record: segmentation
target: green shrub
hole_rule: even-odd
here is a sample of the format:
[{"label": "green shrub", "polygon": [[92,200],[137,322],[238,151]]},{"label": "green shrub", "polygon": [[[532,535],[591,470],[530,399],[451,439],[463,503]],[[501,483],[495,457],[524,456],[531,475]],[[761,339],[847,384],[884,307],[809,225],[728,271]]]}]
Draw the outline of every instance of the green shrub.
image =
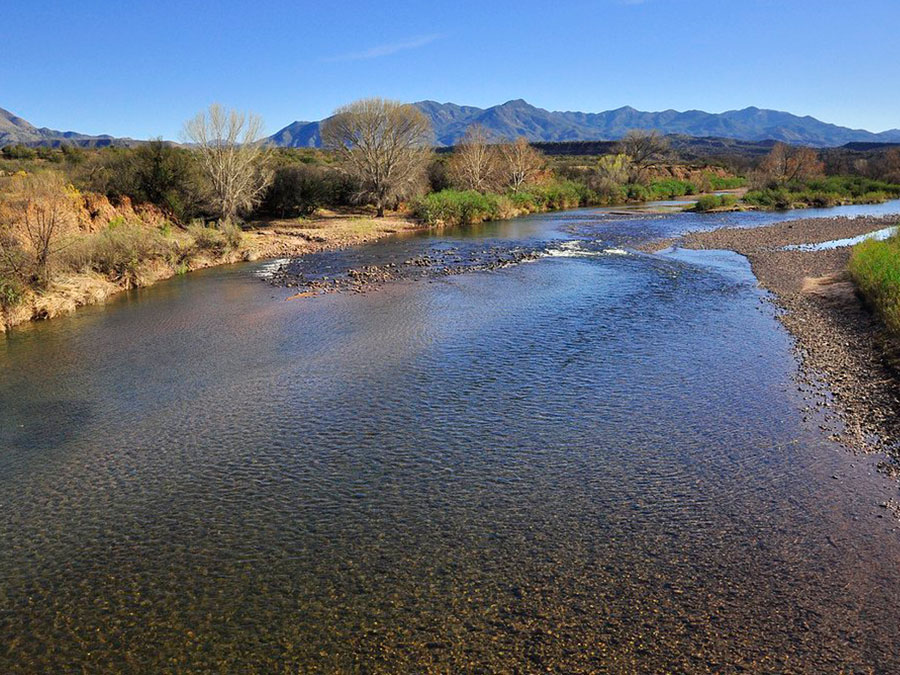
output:
[{"label": "green shrub", "polygon": [[530,186],[527,191],[534,201],[544,209],[555,210],[578,207],[587,203],[589,192],[588,188],[584,184],[567,180],[558,180]]},{"label": "green shrub", "polygon": [[786,188],[766,188],[761,190],[754,190],[747,192],[743,199],[746,203],[764,208],[782,210],[790,208],[793,204],[793,198]]},{"label": "green shrub", "polygon": [[609,179],[603,178],[591,182],[591,189],[588,198],[588,204],[609,205],[623,203],[627,198],[626,188],[621,184]]},{"label": "green shrub", "polygon": [[673,179],[659,181],[653,182],[649,187],[650,195],[655,199],[673,199],[682,196],[695,194],[698,191],[696,185],[688,181]]},{"label": "green shrub", "polygon": [[524,211],[533,212],[539,210],[538,206],[543,206],[540,195],[537,195],[526,192],[519,192],[509,195],[509,199],[513,206]]},{"label": "green shrub", "polygon": [[11,277],[0,277],[0,309],[6,311],[20,304],[24,298],[25,287],[19,280]]},{"label": "green shrub", "polygon": [[114,201],[125,195],[136,203],[148,202],[168,211],[179,220],[184,220],[197,214],[204,197],[204,188],[195,157],[189,149],[176,147],[158,139],[142,144],[134,148],[108,148],[93,156],[92,160],[79,163],[90,164],[89,169],[81,172],[85,176],[80,180],[75,180],[79,187],[105,194]]},{"label": "green shrub", "polygon": [[737,202],[737,198],[733,195],[702,195],[694,206],[694,211],[703,212],[721,208],[726,208],[734,206]]},{"label": "green shrub", "polygon": [[597,197],[585,185],[573,181],[559,180],[530,186],[525,190],[504,195],[473,191],[443,190],[426,195],[414,202],[412,210],[415,217],[429,224],[466,225],[485,221],[508,218],[540,211],[573,208],[591,203]]},{"label": "green shrub", "polygon": [[498,218],[499,195],[485,194],[474,191],[443,190],[439,192],[429,194],[417,201],[413,208],[414,214],[420,219],[429,224],[458,225],[466,225]]},{"label": "green shrub", "polygon": [[262,211],[281,218],[309,216],[319,208],[334,201],[332,197],[333,186],[329,180],[329,172],[326,168],[309,164],[300,163],[277,168],[274,173],[273,179],[266,191],[261,207]]},{"label": "green shrub", "polygon": [[850,262],[850,272],[855,282],[867,300],[882,318],[890,330],[896,335],[900,336],[900,238],[896,234],[885,241],[867,240],[854,247]]},{"label": "green shrub", "polygon": [[854,198],[854,203],[863,203],[868,204],[883,203],[893,196],[895,196],[883,191],[873,191],[865,193]]},{"label": "green shrub", "polygon": [[624,186],[626,198],[630,201],[637,201],[641,202],[648,201],[651,193],[647,187],[638,183],[632,183]]},{"label": "green shrub", "polygon": [[854,203],[879,203],[891,198],[900,196],[900,186],[859,176],[830,176],[804,182],[796,181],[779,186],[771,186],[761,189],[749,191],[744,198],[745,202],[769,209],[784,209],[796,206],[805,206],[826,207]]},{"label": "green shrub", "polygon": [[745,186],[747,182],[745,178],[737,176],[722,177],[708,172],[704,177],[707,179],[712,190],[724,190],[741,188]]}]

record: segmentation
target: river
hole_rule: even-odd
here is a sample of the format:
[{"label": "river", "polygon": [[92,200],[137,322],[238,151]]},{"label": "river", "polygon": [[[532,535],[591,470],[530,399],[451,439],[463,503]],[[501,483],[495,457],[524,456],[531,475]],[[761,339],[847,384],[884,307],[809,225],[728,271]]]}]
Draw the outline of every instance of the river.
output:
[{"label": "river", "polygon": [[392,240],[286,264],[308,276],[337,276],[350,267],[436,254],[460,265],[508,250],[528,251],[527,262],[461,274],[415,273],[366,293],[333,293],[285,301],[294,292],[259,280],[273,266],[261,263],[222,267],[177,278],[67,317],[15,330],[0,342],[0,666],[2,672],[124,671],[347,672],[667,672],[898,672],[900,666],[900,540],[897,523],[879,504],[896,495],[897,484],[877,471],[878,457],[854,456],[822,434],[796,381],[791,342],[741,256],[725,252],[672,251],[648,256],[627,249],[636,240],[690,230],[824,215],[900,213],[900,202],[883,205],[770,214],[671,215],[628,219],[589,209]]}]

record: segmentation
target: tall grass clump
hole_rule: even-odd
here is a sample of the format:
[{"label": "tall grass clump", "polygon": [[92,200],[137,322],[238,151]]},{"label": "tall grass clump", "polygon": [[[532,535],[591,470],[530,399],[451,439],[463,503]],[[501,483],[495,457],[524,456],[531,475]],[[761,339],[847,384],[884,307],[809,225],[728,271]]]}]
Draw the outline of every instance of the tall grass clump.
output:
[{"label": "tall grass clump", "polygon": [[142,266],[152,261],[170,259],[174,249],[174,244],[165,238],[158,229],[145,227],[137,224],[119,224],[115,223],[92,235],[78,239],[69,247],[64,250],[65,262],[70,269],[81,272],[92,271],[106,276],[112,280],[124,281],[131,285],[140,285]]},{"label": "tall grass clump", "polygon": [[188,233],[193,240],[194,246],[198,251],[211,253],[215,255],[221,255],[239,248],[242,242],[243,235],[240,227],[229,219],[224,219],[210,226],[199,220],[191,223],[188,228]]},{"label": "tall grass clump", "polygon": [[748,191],[744,197],[744,202],[764,209],[779,210],[785,210],[791,208],[794,204],[794,197],[786,188],[767,188],[759,190]]},{"label": "tall grass clump", "polygon": [[895,234],[885,241],[867,240],[855,246],[852,253],[850,263],[850,273],[861,293],[880,316],[893,334],[900,337],[900,236]]},{"label": "tall grass clump", "polygon": [[12,277],[0,277],[0,312],[5,312],[17,306],[24,300],[25,292],[25,287],[23,283],[17,279]]}]

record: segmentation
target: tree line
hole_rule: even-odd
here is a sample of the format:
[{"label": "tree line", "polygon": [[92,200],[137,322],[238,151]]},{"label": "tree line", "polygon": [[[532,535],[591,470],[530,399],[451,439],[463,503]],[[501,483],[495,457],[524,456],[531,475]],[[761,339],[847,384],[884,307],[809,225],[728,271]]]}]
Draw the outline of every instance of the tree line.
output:
[{"label": "tree line", "polygon": [[[544,155],[524,139],[498,139],[480,124],[471,126],[451,153],[435,154],[430,120],[413,105],[371,97],[340,108],[321,125],[322,151],[272,148],[266,142],[260,117],[214,105],[184,124],[181,146],[156,140],[131,148],[110,148],[91,152],[65,145],[59,152],[11,146],[1,152],[8,159],[57,161],[77,188],[153,204],[167,211],[175,221],[185,223],[196,217],[227,222],[252,217],[307,217],[319,208],[369,204],[377,216],[426,194],[453,191],[507,195],[514,203],[527,203],[521,193],[536,193],[551,183],[560,189],[579,192],[578,202],[605,204],[661,198],[715,189],[713,184],[678,185],[660,175],[662,167],[679,161],[666,138],[651,130],[632,130],[605,154],[590,160],[561,161]],[[753,189],[772,190],[807,182],[833,172],[834,157],[826,154],[827,166],[816,150],[778,144],[748,174]],[[900,149],[891,149],[870,160],[855,160],[852,172],[877,180],[900,181]]]}]

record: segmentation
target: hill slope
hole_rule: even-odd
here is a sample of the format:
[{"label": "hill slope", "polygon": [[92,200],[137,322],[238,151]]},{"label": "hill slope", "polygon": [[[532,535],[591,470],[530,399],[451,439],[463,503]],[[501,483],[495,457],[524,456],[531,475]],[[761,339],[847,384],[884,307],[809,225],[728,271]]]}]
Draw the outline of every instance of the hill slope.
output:
[{"label": "hill slope", "polygon": [[69,131],[59,131],[46,128],[37,128],[25,120],[0,107],[0,146],[21,144],[26,145],[39,145],[58,146],[65,143],[89,147],[100,147],[115,144],[130,144],[132,139],[118,139],[108,135],[92,136]]}]

